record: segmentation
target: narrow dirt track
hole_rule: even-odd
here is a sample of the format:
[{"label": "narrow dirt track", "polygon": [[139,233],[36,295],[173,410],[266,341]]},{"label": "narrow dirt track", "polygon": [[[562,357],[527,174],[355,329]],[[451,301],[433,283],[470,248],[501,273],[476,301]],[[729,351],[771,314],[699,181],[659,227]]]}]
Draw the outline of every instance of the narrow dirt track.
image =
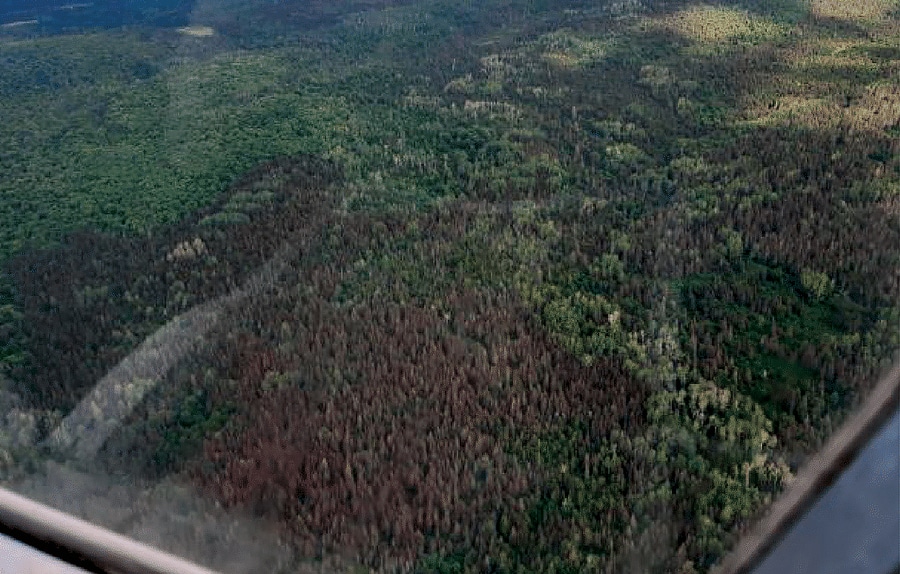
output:
[{"label": "narrow dirt track", "polygon": [[207,333],[221,322],[225,310],[236,305],[274,284],[286,267],[292,248],[284,247],[240,288],[227,295],[193,308],[179,315],[161,327],[105,375],[67,416],[45,441],[44,445],[57,450],[83,462],[91,460],[122,422],[179,362],[201,346]]}]

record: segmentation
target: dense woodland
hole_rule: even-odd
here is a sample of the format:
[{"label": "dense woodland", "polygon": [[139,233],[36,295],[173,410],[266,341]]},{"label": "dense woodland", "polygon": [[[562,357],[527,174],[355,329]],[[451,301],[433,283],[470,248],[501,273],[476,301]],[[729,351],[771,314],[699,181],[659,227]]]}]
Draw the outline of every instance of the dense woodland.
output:
[{"label": "dense woodland", "polygon": [[227,11],[196,5],[191,22],[211,27],[211,36],[156,26],[41,35],[20,27],[0,31],[0,392],[0,479],[14,480],[52,454],[34,447],[105,374],[158,328],[199,304],[222,300],[275,258],[286,261],[272,282],[226,310],[201,347],[163,377],[91,463],[109,473],[181,480],[226,507],[272,520],[302,562],[341,563],[349,572],[707,572],[861,399],[900,347],[900,6],[890,0],[634,1],[362,1],[236,3]]}]

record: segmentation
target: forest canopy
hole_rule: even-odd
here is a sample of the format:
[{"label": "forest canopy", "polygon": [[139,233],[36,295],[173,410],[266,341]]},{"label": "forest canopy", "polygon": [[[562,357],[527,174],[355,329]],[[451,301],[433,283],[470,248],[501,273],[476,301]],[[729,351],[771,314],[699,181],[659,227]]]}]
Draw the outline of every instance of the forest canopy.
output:
[{"label": "forest canopy", "polygon": [[104,426],[111,429],[87,464],[110,475],[189,485],[219,505],[270,520],[301,565],[322,564],[349,572],[708,572],[857,404],[900,345],[900,8],[893,0],[562,1],[235,2],[220,10],[198,1],[187,23],[174,12],[148,26],[0,27],[0,406],[10,414],[0,426],[0,480],[14,483],[49,454],[38,446],[151,337],[202,309],[202,336],[184,348],[169,342],[173,360],[151,378],[116,383],[112,401],[91,411],[101,421],[119,398],[134,408]]}]

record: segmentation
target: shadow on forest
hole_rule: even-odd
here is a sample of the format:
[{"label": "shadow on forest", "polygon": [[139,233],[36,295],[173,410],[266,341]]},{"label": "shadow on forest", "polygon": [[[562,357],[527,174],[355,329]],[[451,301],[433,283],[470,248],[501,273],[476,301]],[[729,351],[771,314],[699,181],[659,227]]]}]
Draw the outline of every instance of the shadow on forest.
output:
[{"label": "shadow on forest", "polygon": [[[285,238],[304,230],[295,227],[298,221],[317,221],[309,214],[328,210],[327,187],[340,177],[335,167],[315,157],[298,157],[269,161],[246,174],[214,204],[191,215],[180,224],[143,237],[118,236],[89,231],[72,233],[56,248],[24,252],[4,265],[14,283],[23,315],[22,326],[29,358],[13,367],[12,376],[23,383],[17,390],[36,407],[69,410],[103,375],[168,318],[230,292],[273,255]],[[220,210],[228,208],[231,197],[244,198],[259,191],[261,181],[271,189],[270,205],[240,218]]]}]

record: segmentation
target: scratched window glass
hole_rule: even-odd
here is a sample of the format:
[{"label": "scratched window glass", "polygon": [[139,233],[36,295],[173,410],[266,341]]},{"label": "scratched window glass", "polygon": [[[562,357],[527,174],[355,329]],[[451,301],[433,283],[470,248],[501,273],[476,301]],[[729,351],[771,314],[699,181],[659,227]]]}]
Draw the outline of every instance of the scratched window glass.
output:
[{"label": "scratched window glass", "polygon": [[222,572],[419,572],[423,573],[712,572],[863,403],[900,351],[900,7],[894,0],[205,0],[0,0],[0,486],[103,527]]}]

